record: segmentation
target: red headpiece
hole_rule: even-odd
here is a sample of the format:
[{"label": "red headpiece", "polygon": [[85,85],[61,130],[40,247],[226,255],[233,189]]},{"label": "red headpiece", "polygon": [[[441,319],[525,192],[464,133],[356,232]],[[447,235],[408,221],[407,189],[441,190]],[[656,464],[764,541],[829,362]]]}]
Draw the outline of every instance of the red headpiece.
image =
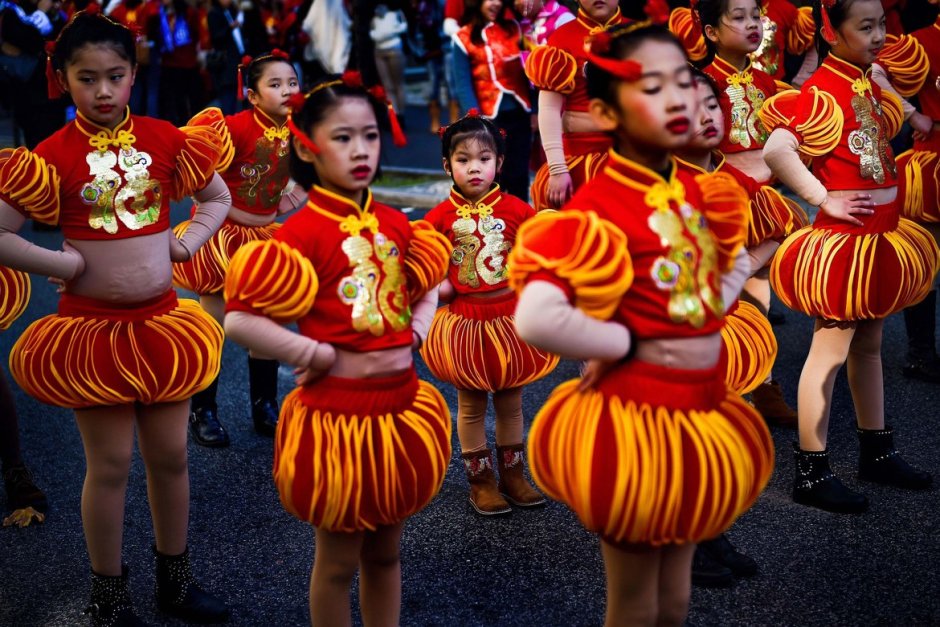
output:
[{"label": "red headpiece", "polygon": [[820,34],[827,43],[831,45],[837,42],[836,34],[831,22],[829,15],[829,11],[835,4],[837,0],[821,0],[821,10],[822,24],[820,30]]},{"label": "red headpiece", "polygon": [[638,80],[642,75],[642,66],[634,60],[619,60],[601,56],[599,55],[609,52],[613,38],[609,32],[602,31],[585,41],[584,48],[588,61],[615,77],[630,82]]},{"label": "red headpiece", "polygon": [[54,100],[59,98],[65,93],[61,85],[56,76],[52,60],[56,45],[55,41],[47,41],[45,45],[45,49],[47,57],[45,72],[47,84],[47,95],[50,100]]},{"label": "red headpiece", "polygon": [[656,24],[663,24],[668,21],[670,13],[670,9],[666,0],[647,0],[644,9],[645,14],[649,20]]}]

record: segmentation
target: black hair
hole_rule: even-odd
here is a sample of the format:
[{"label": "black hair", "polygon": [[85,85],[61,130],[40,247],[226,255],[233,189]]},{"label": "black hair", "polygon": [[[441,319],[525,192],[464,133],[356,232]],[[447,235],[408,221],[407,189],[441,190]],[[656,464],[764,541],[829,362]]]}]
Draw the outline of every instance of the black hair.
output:
[{"label": "black hair", "polygon": [[[309,91],[302,107],[291,114],[294,125],[312,139],[314,129],[328,116],[333,109],[340,106],[344,98],[359,98],[369,103],[375,114],[377,125],[386,108],[385,104],[377,100],[363,86],[354,86],[341,82],[340,77],[333,77],[316,85]],[[290,142],[289,171],[294,181],[306,190],[321,183],[313,164],[302,160],[298,155],[293,141]],[[381,167],[376,171],[376,179],[381,175]],[[336,81],[335,85],[323,86]]]},{"label": "black hair", "polygon": [[103,15],[88,13],[83,11],[75,14],[58,36],[52,58],[53,69],[64,71],[76,51],[86,45],[103,45],[111,49],[121,58],[129,62],[133,69],[136,64],[136,53],[135,36],[132,31],[123,25]]},{"label": "black hair", "polygon": [[[820,0],[814,0],[812,9],[814,22],[816,26],[815,43],[819,65],[831,53],[831,46],[822,35],[821,31],[823,23],[822,16],[822,4]],[[849,10],[856,0],[836,0],[831,8],[828,9],[828,14],[833,30],[837,30],[844,22],[847,19]]]},{"label": "black hair", "polygon": [[[606,31],[611,37],[609,51],[598,55],[607,58],[624,60],[645,41],[650,40],[674,44],[686,58],[686,51],[676,37],[664,26],[644,22],[618,25],[610,28]],[[589,61],[586,68],[586,77],[587,93],[589,98],[598,98],[609,104],[615,104],[617,87],[621,81]]]},{"label": "black hair", "polygon": [[[482,31],[486,24],[482,15],[482,5],[485,0],[466,0],[464,12],[462,18],[462,23],[467,24],[471,26],[471,40],[474,44],[483,45]],[[505,18],[508,8],[506,0],[501,0],[501,8],[496,17],[495,23],[503,28],[508,28],[513,20]]]},{"label": "black hair", "polygon": [[693,64],[690,64],[693,79],[696,83],[701,82],[706,84],[711,90],[717,99],[721,99],[721,91],[715,80],[701,69]]},{"label": "black hair", "polygon": [[502,132],[492,120],[481,116],[466,116],[447,126],[442,136],[442,157],[449,162],[452,154],[460,144],[466,141],[476,141],[494,151],[498,158],[505,156],[505,142]]},{"label": "black hair", "polygon": [[258,92],[258,85],[265,68],[269,65],[276,62],[281,62],[286,64],[293,69],[293,66],[288,58],[269,53],[265,53],[255,57],[242,69],[245,87],[255,92]]},{"label": "black hair", "polygon": [[[705,67],[711,63],[717,53],[716,45],[705,34],[705,26],[711,26],[718,29],[720,23],[721,17],[727,13],[729,9],[730,0],[699,0],[696,4],[693,10],[697,15],[703,38],[707,50],[707,54],[699,63],[701,67]],[[756,6],[760,9],[762,6],[762,0],[755,0]]]}]

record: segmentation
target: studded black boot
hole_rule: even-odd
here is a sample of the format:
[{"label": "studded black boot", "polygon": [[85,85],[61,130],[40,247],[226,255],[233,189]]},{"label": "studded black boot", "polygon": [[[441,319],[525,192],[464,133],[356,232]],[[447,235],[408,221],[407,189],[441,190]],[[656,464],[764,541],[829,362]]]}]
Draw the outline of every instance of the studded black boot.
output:
[{"label": "studded black boot", "polygon": [[893,431],[889,426],[882,430],[871,430],[857,429],[860,444],[858,476],[860,480],[914,490],[921,490],[930,488],[932,484],[932,476],[928,473],[912,466],[905,461],[894,447],[893,438]]},{"label": "studded black boot", "polygon": [[251,405],[251,416],[255,431],[260,435],[271,437],[275,434],[279,412],[277,397],[277,381],[279,364],[276,360],[258,359],[249,356],[249,382]]},{"label": "studded black boot", "polygon": [[126,565],[122,565],[122,574],[118,576],[108,576],[100,575],[92,571],[91,602],[84,612],[91,616],[91,626],[96,627],[143,627],[147,625],[135,615],[131,604],[128,586],[128,573]]},{"label": "studded black boot", "polygon": [[191,403],[191,412],[189,416],[189,427],[193,440],[200,445],[213,448],[227,447],[230,443],[229,435],[219,420],[216,399],[219,380],[217,376],[206,389],[193,395]]},{"label": "studded black boot", "polygon": [[795,472],[793,492],[793,502],[837,513],[862,513],[868,509],[868,500],[863,494],[853,491],[843,484],[832,472],[829,465],[828,451],[804,451],[794,442],[795,464]]},{"label": "studded black boot", "polygon": [[163,555],[154,548],[156,559],[156,597],[158,609],[184,621],[200,623],[221,623],[228,620],[230,611],[221,600],[204,591],[196,581],[192,573],[189,557],[188,549],[179,555],[173,556]]}]

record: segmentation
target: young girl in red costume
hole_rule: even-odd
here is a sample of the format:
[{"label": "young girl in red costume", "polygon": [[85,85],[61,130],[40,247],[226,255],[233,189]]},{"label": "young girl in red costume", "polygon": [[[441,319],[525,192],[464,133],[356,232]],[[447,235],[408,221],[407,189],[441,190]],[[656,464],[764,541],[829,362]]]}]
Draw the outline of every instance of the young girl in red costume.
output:
[{"label": "young girl in red costume", "polygon": [[[719,146],[728,165],[754,180],[759,185],[769,184],[773,175],[763,161],[761,150],[768,134],[757,117],[763,102],[778,91],[777,84],[771,75],[753,67],[750,55],[757,49],[762,40],[761,6],[759,0],[701,0],[696,3],[695,12],[702,26],[707,46],[714,58],[703,70],[719,85],[719,102],[725,118],[725,133]],[[769,374],[767,380],[752,391],[752,403],[770,424],[793,427],[796,423],[796,413],[786,402],[779,384]],[[794,224],[801,226],[806,223],[802,211],[791,212],[792,204],[785,203],[779,194],[766,196],[774,203],[751,203],[751,224],[760,224],[776,221],[771,227],[775,236],[786,235]],[[766,270],[760,269],[745,285],[745,295],[767,315],[770,307],[771,294]],[[752,250],[768,241],[772,234],[755,230],[749,233],[747,247]]]},{"label": "young girl in red costume", "polygon": [[532,138],[531,127],[532,96],[529,82],[526,78],[521,56],[521,30],[517,22],[506,17],[509,0],[467,0],[465,12],[465,24],[453,36],[453,63],[456,91],[461,108],[466,111],[474,107],[506,131],[506,165],[500,175],[501,186],[509,193],[519,198],[527,199],[529,191],[529,162]]},{"label": "young girl in red costume", "polygon": [[695,87],[682,45],[664,28],[631,24],[595,38],[587,69],[591,112],[598,127],[616,137],[604,171],[578,192],[561,213],[540,214],[522,226],[509,261],[510,282],[520,293],[515,322],[520,336],[531,344],[566,357],[589,360],[582,380],[569,381],[555,390],[534,421],[527,440],[534,479],[547,494],[570,505],[587,528],[599,534],[607,579],[607,624],[681,625],[687,613],[691,563],[695,542],[717,536],[754,502],[773,470],[773,448],[767,428],[754,410],[726,386],[718,365],[725,306],[734,302],[751,267],[743,246],[747,218],[745,192],[725,173],[694,177],[677,171],[671,152],[688,143],[697,106]]},{"label": "young girl in red costume", "polygon": [[[79,116],[31,152],[21,149],[0,152],[0,264],[57,278],[62,290],[58,313],[33,322],[14,345],[10,360],[12,375],[26,392],[45,403],[74,409],[85,452],[87,468],[82,498],[82,518],[92,571],[92,615],[94,625],[137,624],[129,599],[126,568],[121,560],[125,494],[135,434],[147,472],[148,493],[155,534],[157,604],[163,611],[187,620],[220,621],[229,616],[226,606],[196,585],[190,569],[187,542],[189,507],[186,430],[189,396],[208,385],[218,372],[222,330],[194,301],[178,300],[171,286],[171,261],[186,261],[221,224],[231,197],[214,171],[222,145],[217,133],[209,127],[176,128],[163,121],[131,115],[127,107],[134,78],[135,58],[134,36],[127,28],[100,15],[79,12],[60,33],[51,62],[58,84],[71,95]],[[16,234],[27,218],[61,226],[65,239],[64,250],[55,252],[35,246]],[[178,239],[169,228],[169,200],[193,195],[200,205],[189,230]]]},{"label": "young girl in red costume", "polygon": [[[190,261],[174,264],[174,284],[199,293],[202,307],[221,324],[224,314],[222,292],[225,274],[231,258],[240,247],[248,242],[269,239],[280,225],[273,221],[278,214],[291,210],[296,203],[292,195],[284,193],[289,185],[288,156],[289,130],[286,125],[289,98],[300,90],[297,76],[285,53],[276,50],[268,54],[244,59],[239,71],[246,79],[247,97],[253,108],[225,117],[218,108],[207,109],[194,117],[189,124],[212,126],[218,130],[224,141],[225,151],[218,168],[232,195],[232,206],[222,227]],[[277,361],[257,357],[249,353],[249,392],[252,422],[257,433],[273,437],[277,419]],[[215,447],[229,445],[229,437],[217,414],[216,394],[219,382],[217,377],[208,388],[194,395],[189,420],[190,430],[196,443]],[[184,223],[175,228],[178,233],[184,232],[189,223]]]},{"label": "young girl in red costume", "polygon": [[[926,297],[939,263],[937,246],[928,232],[899,215],[895,162],[888,142],[901,126],[902,110],[899,101],[870,80],[871,65],[885,40],[884,12],[878,0],[827,0],[819,16],[821,66],[799,91],[786,91],[766,102],[760,116],[772,133],[763,152],[768,164],[779,179],[810,204],[821,208],[813,225],[791,234],[775,255],[771,269],[771,282],[784,304],[816,318],[812,343],[801,375],[798,394],[799,430],[793,493],[795,502],[831,511],[857,513],[867,509],[867,497],[846,487],[829,469],[827,433],[835,376],[845,362],[858,423],[860,480],[920,490],[931,486],[931,475],[911,467],[894,449],[892,430],[885,425],[881,341],[884,317]],[[812,157],[812,173],[807,169],[800,157]]]},{"label": "young girl in red costume", "polygon": [[[226,279],[226,331],[232,339],[267,356],[297,366],[297,388],[284,399],[275,441],[274,478],[285,509],[316,527],[316,552],[310,583],[310,618],[314,625],[350,625],[349,589],[359,569],[360,605],[365,624],[399,624],[401,588],[399,541],[405,519],[425,506],[440,489],[450,456],[451,420],[445,401],[433,386],[417,379],[411,351],[423,341],[437,304],[437,285],[445,278],[451,250],[445,238],[423,221],[410,224],[400,212],[375,202],[368,187],[378,169],[380,137],[375,108],[379,104],[362,86],[358,73],[346,73],[343,78],[319,84],[294,102],[290,164],[291,177],[310,192],[307,204],[267,241],[247,243],[233,257]],[[281,326],[296,320],[298,333]]]},{"label": "young girl in red costume", "polygon": [[[495,124],[473,110],[443,131],[443,167],[455,182],[449,198],[429,212],[425,218],[454,245],[448,276],[441,288],[441,299],[450,303],[437,310],[421,354],[434,376],[458,388],[458,437],[470,488],[470,504],[480,515],[510,514],[509,502],[522,507],[539,506],[546,501],[524,478],[522,387],[546,375],[556,366],[559,358],[528,346],[518,338],[512,319],[517,299],[508,286],[506,261],[519,226],[535,213],[528,204],[504,192],[493,182],[504,163],[503,137]],[[490,393],[496,414],[496,452],[499,481],[497,485],[491,453],[487,445],[484,423]]]},{"label": "young girl in red costume", "polygon": [[570,199],[572,193],[601,170],[611,143],[610,137],[597,128],[588,112],[586,81],[582,69],[585,63],[584,41],[587,37],[608,27],[625,22],[619,8],[619,0],[581,0],[576,20],[563,25],[550,36],[546,45],[534,49],[526,61],[526,74],[539,91],[538,108],[539,131],[547,162],[537,171],[531,190],[532,206],[538,211],[548,208],[559,208]]}]

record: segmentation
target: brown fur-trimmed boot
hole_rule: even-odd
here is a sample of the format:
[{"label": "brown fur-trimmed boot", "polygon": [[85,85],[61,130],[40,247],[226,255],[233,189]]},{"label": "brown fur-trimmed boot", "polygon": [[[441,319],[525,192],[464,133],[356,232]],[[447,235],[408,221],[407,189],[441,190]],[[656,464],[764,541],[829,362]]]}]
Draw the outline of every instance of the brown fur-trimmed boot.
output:
[{"label": "brown fur-trimmed boot", "polygon": [[510,506],[500,493],[493,469],[491,450],[487,448],[479,451],[462,454],[470,489],[470,503],[476,512],[484,516],[502,515],[511,513]]},{"label": "brown fur-trimmed boot", "polygon": [[512,504],[521,507],[534,507],[546,505],[546,498],[532,486],[524,476],[525,461],[524,454],[524,446],[519,444],[504,446],[497,446],[497,456],[499,476],[498,488],[501,494]]}]

